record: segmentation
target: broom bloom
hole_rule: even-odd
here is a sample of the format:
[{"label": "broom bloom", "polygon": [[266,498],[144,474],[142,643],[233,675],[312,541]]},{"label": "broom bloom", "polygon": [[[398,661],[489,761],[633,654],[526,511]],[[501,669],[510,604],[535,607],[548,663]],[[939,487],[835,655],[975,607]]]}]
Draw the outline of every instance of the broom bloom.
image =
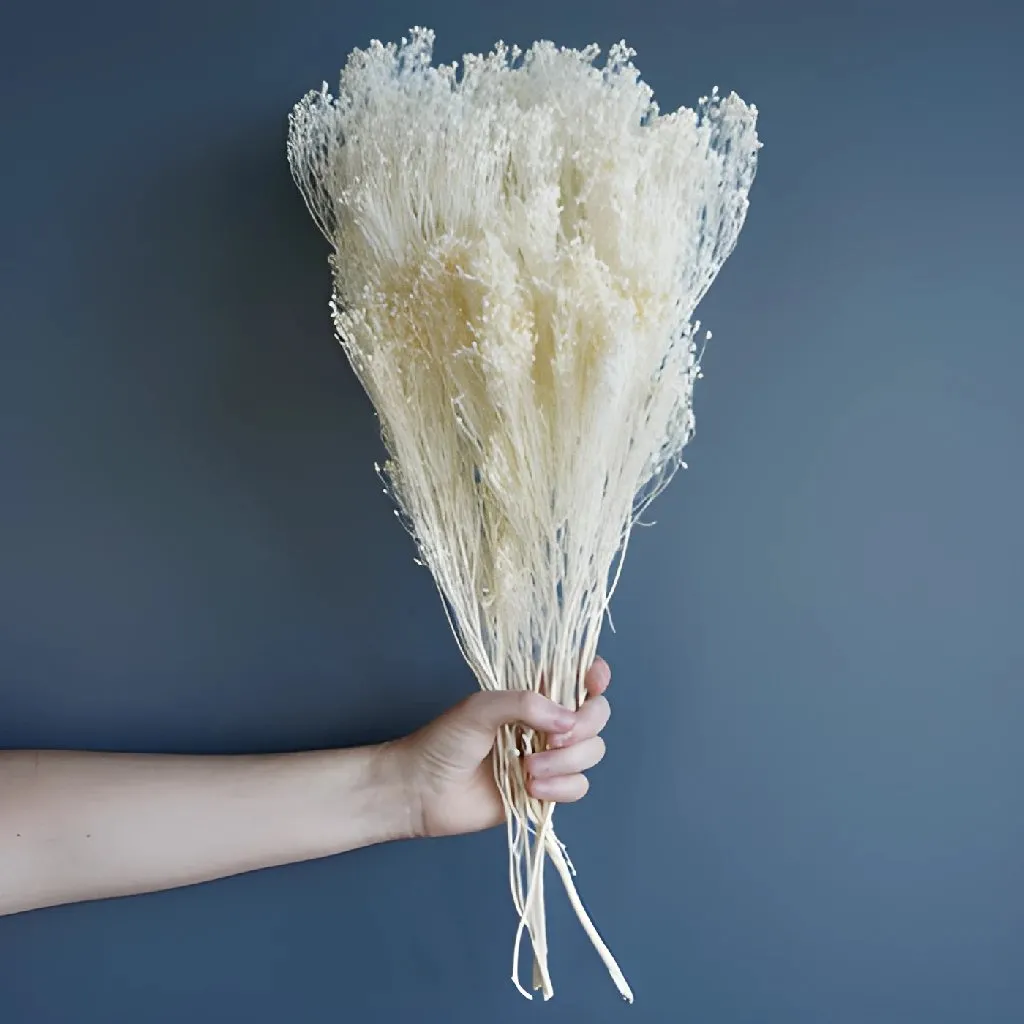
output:
[{"label": "broom bloom", "polygon": [[[287,159],[310,212],[332,246],[332,315],[338,338],[377,412],[388,457],[380,475],[436,584],[459,647],[482,688],[540,690],[567,707],[578,708],[630,533],[641,512],[669,481],[694,430],[692,395],[700,368],[696,307],[732,250],[745,218],[757,158],[756,108],[717,90],[690,109],[661,114],[624,43],[612,47],[602,67],[596,45],[578,51],[539,41],[525,52],[499,43],[490,54],[465,56],[462,65],[432,65],[433,32],[416,28],[399,44],[374,43],[350,54],[335,97],[326,88],[306,94],[290,114]],[[575,892],[572,866],[552,827],[553,805],[528,796],[522,757],[545,747],[547,737],[510,725],[496,739],[493,771],[507,811],[510,888],[518,917],[512,978],[521,991],[518,954],[525,929],[534,951],[533,987],[551,997],[543,892],[545,860],[550,858],[587,933],[626,1000],[633,994]]]}]

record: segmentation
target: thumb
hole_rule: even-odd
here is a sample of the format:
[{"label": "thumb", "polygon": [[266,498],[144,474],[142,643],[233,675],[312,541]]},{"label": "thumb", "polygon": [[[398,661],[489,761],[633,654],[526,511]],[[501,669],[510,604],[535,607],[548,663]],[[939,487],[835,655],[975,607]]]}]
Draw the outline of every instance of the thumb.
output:
[{"label": "thumb", "polygon": [[575,715],[555,702],[533,691],[481,691],[468,698],[463,705],[467,723],[471,723],[475,729],[492,738],[502,725],[520,722],[539,732],[556,733],[566,732],[574,725]]}]

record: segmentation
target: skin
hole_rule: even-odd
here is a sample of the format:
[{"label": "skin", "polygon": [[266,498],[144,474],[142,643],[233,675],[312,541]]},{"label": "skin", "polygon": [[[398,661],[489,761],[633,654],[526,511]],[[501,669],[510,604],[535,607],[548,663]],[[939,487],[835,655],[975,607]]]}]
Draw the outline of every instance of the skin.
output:
[{"label": "skin", "polygon": [[504,822],[503,806],[493,779],[489,755],[497,732],[504,723],[521,722],[549,736],[549,749],[526,759],[531,795],[558,803],[577,802],[589,789],[585,773],[603,758],[605,747],[600,735],[608,720],[609,667],[598,657],[587,673],[587,700],[573,713],[536,693],[476,693],[412,735],[376,746],[275,755],[231,756],[143,755],[61,751],[0,751],[0,915],[55,905],[163,890],[273,866],[331,855],[382,842],[477,832]]}]

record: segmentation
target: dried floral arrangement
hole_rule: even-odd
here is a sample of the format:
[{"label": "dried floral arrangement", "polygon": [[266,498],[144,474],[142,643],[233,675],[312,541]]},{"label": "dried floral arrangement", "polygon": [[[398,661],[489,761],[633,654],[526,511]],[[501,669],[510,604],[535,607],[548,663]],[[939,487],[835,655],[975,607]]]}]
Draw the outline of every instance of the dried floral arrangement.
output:
[{"label": "dried floral arrangement", "polygon": [[[500,43],[487,55],[466,55],[461,64],[433,66],[434,33],[417,27],[400,44],[373,43],[347,60],[336,97],[324,87],[305,96],[289,115],[288,160],[307,207],[331,245],[332,315],[338,338],[377,412],[388,459],[380,475],[438,588],[460,650],[482,688],[539,690],[568,707],[578,707],[633,525],[674,474],[694,429],[692,399],[701,364],[695,309],[731,252],[744,222],[757,161],[756,107],[716,91],[691,108],[662,114],[622,42],[598,66],[599,47],[574,50],[539,41],[524,51]],[[547,737],[510,725],[497,737],[493,770],[507,810],[510,889],[518,916],[512,977],[520,991],[519,953],[525,929],[534,953],[533,987],[551,997],[543,889],[545,859],[552,861],[575,911],[623,997],[632,1001],[630,988],[576,893],[572,866],[553,828],[553,805],[528,796],[522,756],[544,748]]]}]

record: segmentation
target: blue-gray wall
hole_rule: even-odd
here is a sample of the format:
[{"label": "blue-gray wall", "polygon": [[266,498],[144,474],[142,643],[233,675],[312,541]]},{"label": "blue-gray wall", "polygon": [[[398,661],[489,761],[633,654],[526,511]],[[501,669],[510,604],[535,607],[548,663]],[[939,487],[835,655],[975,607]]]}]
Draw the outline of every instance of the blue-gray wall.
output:
[{"label": "blue-gray wall", "polygon": [[1016,1024],[1024,1020],[1024,326],[1020,4],[819,2],[553,3],[346,4],[321,0],[90,4],[20,2],[6,8],[0,28],[3,146],[0,175],[0,745],[183,751],[257,751],[367,742],[417,725],[471,689],[433,590],[377,486],[375,422],[329,333],[325,249],[288,178],[283,148],[286,111],[305,90],[335,76],[349,49],[423,21],[439,31],[439,57],[542,36],[573,45],[628,37],[664,108],[693,101],[715,83],[759,104],[765,149],[744,237],[701,312],[712,330],[689,464],[634,541],[603,650],[615,670],[608,755],[584,804],[561,815],[584,895],[639,995],[633,1009],[622,1005],[556,889],[550,891],[555,1002],[525,1006],[507,981],[514,922],[505,884],[502,834],[381,848],[165,894],[0,919],[0,1019],[6,1024],[162,1024],[166,1022],[605,1022],[735,1024]]}]

